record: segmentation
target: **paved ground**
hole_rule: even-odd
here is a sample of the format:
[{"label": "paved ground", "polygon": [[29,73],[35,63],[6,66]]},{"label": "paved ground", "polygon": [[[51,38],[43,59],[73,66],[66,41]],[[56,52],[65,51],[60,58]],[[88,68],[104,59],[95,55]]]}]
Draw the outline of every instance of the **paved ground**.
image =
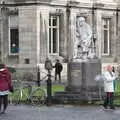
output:
[{"label": "paved ground", "polygon": [[24,105],[19,105],[15,106],[11,105],[8,108],[7,113],[5,114],[1,114],[0,116],[0,120],[120,120],[120,108],[118,108],[114,111],[105,111],[101,108],[103,107],[95,106],[72,106],[68,105],[66,106],[60,105],[48,107],[44,106],[45,107],[36,107]]}]

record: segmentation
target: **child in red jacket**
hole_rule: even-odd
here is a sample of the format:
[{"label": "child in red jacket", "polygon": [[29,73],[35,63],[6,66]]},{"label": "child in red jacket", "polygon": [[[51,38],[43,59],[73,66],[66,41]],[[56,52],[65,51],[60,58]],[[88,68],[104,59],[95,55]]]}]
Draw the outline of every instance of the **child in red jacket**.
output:
[{"label": "child in red jacket", "polygon": [[[4,64],[0,64],[0,111],[1,113],[5,113],[5,111],[8,105],[8,97],[9,91],[12,85],[11,84],[11,75],[7,68],[6,68]],[[3,110],[1,110],[2,104],[3,102]]]}]

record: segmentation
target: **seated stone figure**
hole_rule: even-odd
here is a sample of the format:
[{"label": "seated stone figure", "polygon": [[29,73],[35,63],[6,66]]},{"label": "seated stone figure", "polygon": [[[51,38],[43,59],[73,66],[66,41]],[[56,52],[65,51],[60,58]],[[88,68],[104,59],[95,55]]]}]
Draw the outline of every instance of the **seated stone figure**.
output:
[{"label": "seated stone figure", "polygon": [[92,35],[92,30],[90,26],[91,25],[89,25],[85,22],[85,18],[83,17],[79,17],[77,18],[76,29],[76,37],[74,47],[74,54],[73,59],[87,59],[88,57],[89,52],[91,48],[89,47],[91,47]]}]

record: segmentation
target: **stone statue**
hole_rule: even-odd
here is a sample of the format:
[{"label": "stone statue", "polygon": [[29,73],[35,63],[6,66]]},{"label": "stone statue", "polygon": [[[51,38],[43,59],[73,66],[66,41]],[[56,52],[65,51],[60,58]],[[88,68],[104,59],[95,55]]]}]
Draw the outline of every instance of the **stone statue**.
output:
[{"label": "stone statue", "polygon": [[74,47],[74,54],[73,59],[81,59],[86,60],[88,58],[88,54],[89,54],[91,48],[89,47],[91,47],[92,37],[92,30],[90,26],[91,25],[89,25],[85,22],[85,18],[83,17],[79,17],[77,18],[76,27],[76,33],[75,38],[76,36]]}]

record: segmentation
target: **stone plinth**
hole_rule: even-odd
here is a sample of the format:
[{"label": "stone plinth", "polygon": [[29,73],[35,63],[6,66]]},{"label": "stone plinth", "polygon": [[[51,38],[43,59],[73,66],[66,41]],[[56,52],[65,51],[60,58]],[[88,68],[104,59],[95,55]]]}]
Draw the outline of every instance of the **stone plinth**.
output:
[{"label": "stone plinth", "polygon": [[78,93],[79,91],[80,95],[82,95],[85,99],[89,99],[91,98],[92,100],[92,96],[98,96],[99,88],[99,87],[95,80],[94,79],[96,75],[101,73],[101,63],[99,59],[91,59],[87,61],[73,62],[69,62],[68,65],[68,84],[66,88],[66,91],[69,92],[76,92]]},{"label": "stone plinth", "polygon": [[100,86],[94,79],[96,75],[101,73],[101,61],[98,59],[91,59],[85,62],[84,61],[78,62],[69,62],[68,65],[68,84],[65,92],[56,92],[55,96],[54,97],[55,99],[63,102],[66,101],[76,102],[77,101],[88,101],[101,100],[104,96],[103,87]]}]

